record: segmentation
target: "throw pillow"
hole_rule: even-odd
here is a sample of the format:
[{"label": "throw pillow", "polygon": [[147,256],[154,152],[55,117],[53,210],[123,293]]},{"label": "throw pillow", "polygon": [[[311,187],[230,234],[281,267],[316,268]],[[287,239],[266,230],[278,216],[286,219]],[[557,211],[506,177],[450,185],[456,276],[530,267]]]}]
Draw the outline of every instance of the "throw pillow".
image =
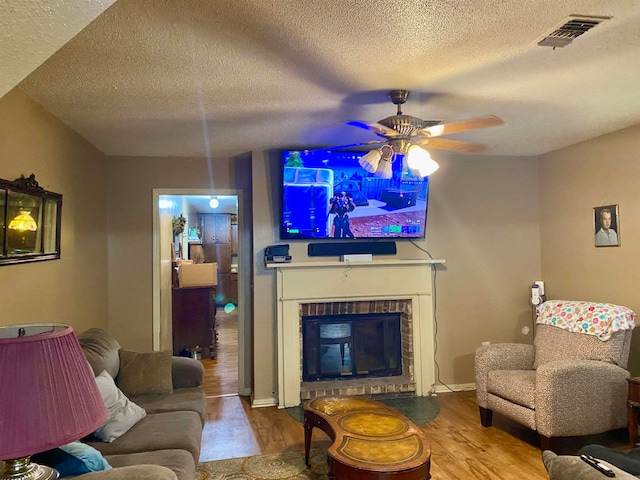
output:
[{"label": "throw pillow", "polygon": [[124,394],[129,397],[137,395],[154,394],[170,394],[173,392],[172,375],[172,355],[168,352],[161,351],[155,352],[137,352],[121,349],[119,353],[120,355],[120,369],[117,379],[117,384]]},{"label": "throw pillow", "polygon": [[76,441],[52,450],[45,451],[32,456],[32,460],[39,464],[45,465],[56,469],[60,473],[60,478],[79,475],[90,472],[106,470],[112,468],[98,450],[86,444]]},{"label": "throw pillow", "polygon": [[97,386],[108,411],[107,421],[93,434],[102,441],[110,443],[125,433],[140,420],[146,416],[146,411],[142,408],[129,400],[115,384],[114,381],[107,371],[103,371],[96,379]]},{"label": "throw pillow", "polygon": [[[543,452],[543,463],[549,475],[549,480],[602,480],[608,478],[585,462],[578,456],[562,455],[558,456],[552,451],[547,450]],[[636,477],[606,462],[601,461],[607,466],[616,474],[616,480],[622,480],[632,479],[636,480]]]}]

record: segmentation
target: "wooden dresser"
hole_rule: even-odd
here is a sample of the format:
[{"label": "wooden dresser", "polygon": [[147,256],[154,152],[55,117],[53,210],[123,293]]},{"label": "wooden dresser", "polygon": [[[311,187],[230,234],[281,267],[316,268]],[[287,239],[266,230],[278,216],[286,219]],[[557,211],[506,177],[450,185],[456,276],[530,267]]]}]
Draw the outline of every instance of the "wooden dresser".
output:
[{"label": "wooden dresser", "polygon": [[179,355],[185,350],[190,350],[197,347],[202,347],[202,358],[215,358],[216,333],[215,328],[216,302],[216,287],[204,287],[172,288],[172,321],[173,343],[173,355]]}]

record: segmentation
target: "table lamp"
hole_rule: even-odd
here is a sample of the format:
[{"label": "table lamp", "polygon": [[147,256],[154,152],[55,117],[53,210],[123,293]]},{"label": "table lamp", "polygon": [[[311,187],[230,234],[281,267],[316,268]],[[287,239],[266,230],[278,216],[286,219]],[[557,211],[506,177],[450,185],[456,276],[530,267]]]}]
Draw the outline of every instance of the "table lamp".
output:
[{"label": "table lamp", "polygon": [[30,462],[30,456],[78,440],[99,428],[106,421],[107,410],[98,390],[94,376],[71,326],[53,323],[0,326],[0,453],[0,459],[4,461],[4,469],[0,461],[0,479],[57,479],[59,474],[53,469]]}]

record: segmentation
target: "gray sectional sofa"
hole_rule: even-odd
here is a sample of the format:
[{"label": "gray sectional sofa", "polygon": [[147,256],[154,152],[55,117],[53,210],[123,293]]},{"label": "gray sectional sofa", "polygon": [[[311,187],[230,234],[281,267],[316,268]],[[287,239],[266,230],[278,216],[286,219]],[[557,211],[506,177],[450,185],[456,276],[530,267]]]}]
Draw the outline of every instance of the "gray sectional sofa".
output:
[{"label": "gray sectional sofa", "polygon": [[83,440],[101,452],[113,469],[89,473],[75,477],[79,480],[111,480],[152,479],[193,480],[199,460],[202,432],[205,423],[206,405],[205,394],[199,387],[202,383],[204,371],[202,364],[189,358],[175,357],[166,352],[132,352],[121,349],[119,343],[104,330],[93,328],[78,335],[79,342],[96,376],[105,371],[115,380],[115,384],[130,401],[142,408],[144,417],[113,441],[107,442],[92,437]]}]

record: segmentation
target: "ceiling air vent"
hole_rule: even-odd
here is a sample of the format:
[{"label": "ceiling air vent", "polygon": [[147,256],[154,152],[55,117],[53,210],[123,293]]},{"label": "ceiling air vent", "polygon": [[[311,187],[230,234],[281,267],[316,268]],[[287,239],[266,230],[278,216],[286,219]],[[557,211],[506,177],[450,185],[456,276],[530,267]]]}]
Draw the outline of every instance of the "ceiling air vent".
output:
[{"label": "ceiling air vent", "polygon": [[546,34],[536,42],[539,46],[552,47],[564,47],[572,42],[576,38],[594,27],[603,21],[612,17],[598,16],[572,15],[564,20],[560,25],[553,28],[550,33]]}]

